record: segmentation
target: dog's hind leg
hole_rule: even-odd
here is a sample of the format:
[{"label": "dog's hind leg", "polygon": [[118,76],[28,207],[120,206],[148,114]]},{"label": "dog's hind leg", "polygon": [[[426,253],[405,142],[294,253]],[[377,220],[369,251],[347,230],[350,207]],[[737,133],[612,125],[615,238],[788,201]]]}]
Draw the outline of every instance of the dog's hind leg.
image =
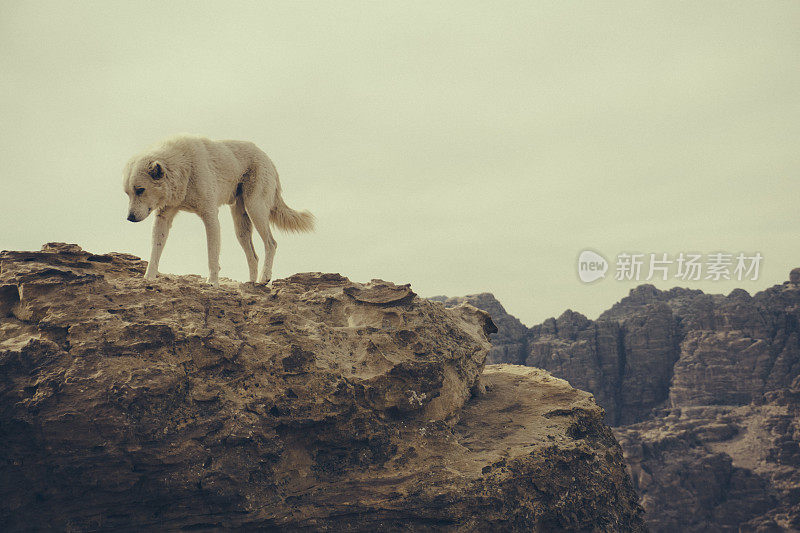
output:
[{"label": "dog's hind leg", "polygon": [[212,285],[218,286],[219,261],[220,245],[220,227],[218,217],[218,208],[213,209],[201,214],[200,215],[206,229],[207,239],[208,257],[209,275],[207,282]]},{"label": "dog's hind leg", "polygon": [[267,283],[271,280],[272,267],[277,244],[272,234],[269,223],[269,210],[265,202],[258,196],[254,197],[245,198],[245,206],[253,224],[264,242],[265,248],[265,260],[258,281],[260,283]]},{"label": "dog's hind leg", "polygon": [[144,277],[147,281],[155,279],[158,273],[158,269],[160,258],[168,236],[174,218],[178,211],[176,208],[166,208],[159,211],[156,215],[152,235],[152,244],[150,260],[147,267]]},{"label": "dog's hind leg", "polygon": [[247,260],[249,272],[249,281],[256,282],[258,271],[258,257],[254,249],[252,241],[252,222],[246,211],[242,195],[240,194],[236,196],[235,203],[231,205],[231,211],[234,223],[235,231],[238,240],[244,250]]}]

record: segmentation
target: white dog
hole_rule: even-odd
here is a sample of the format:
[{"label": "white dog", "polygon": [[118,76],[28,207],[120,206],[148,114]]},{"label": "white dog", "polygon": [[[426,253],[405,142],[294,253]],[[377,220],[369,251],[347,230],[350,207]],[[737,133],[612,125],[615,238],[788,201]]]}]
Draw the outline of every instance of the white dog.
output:
[{"label": "white dog", "polygon": [[199,136],[181,135],[165,140],[130,160],[124,170],[124,189],[130,200],[128,220],[135,222],[143,221],[153,210],[157,212],[153,229],[151,258],[144,277],[150,281],[157,276],[159,260],[175,215],[181,210],[193,212],[200,216],[204,223],[207,236],[209,272],[208,282],[218,286],[220,235],[218,215],[219,205],[230,204],[237,237],[247,257],[250,281],[255,283],[258,269],[258,258],[252,245],[252,226],[255,226],[265,244],[265,261],[257,282],[266,283],[270,280],[276,245],[268,223],[273,222],[280,229],[298,232],[313,231],[314,216],[306,211],[298,212],[288,207],[282,199],[280,182],[274,165],[267,155],[251,142],[225,140],[216,142]]}]

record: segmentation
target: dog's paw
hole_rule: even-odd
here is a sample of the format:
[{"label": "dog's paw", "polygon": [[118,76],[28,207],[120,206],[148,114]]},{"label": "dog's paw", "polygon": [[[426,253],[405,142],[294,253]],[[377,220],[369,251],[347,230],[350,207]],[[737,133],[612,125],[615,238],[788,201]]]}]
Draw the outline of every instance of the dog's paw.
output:
[{"label": "dog's paw", "polygon": [[149,281],[153,281],[156,279],[157,275],[157,273],[153,272],[146,272],[143,278],[144,280]]},{"label": "dog's paw", "polygon": [[219,281],[220,280],[216,279],[207,278],[206,281],[207,284],[210,285],[214,287],[219,287]]}]

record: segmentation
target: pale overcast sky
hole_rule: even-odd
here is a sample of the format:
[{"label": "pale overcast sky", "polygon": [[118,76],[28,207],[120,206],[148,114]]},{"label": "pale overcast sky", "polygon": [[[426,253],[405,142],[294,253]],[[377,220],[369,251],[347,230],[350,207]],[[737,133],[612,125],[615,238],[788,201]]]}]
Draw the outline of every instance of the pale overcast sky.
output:
[{"label": "pale overcast sky", "polygon": [[[655,281],[662,288],[679,285],[726,293],[738,285],[752,292],[785,280],[791,267],[799,266],[798,213],[800,187],[800,3],[796,2],[340,2],[0,2],[0,249],[37,249],[46,241],[74,242],[93,252],[123,251],[147,258],[152,221],[127,223],[127,199],[122,189],[122,168],[128,157],[161,138],[180,132],[254,141],[272,157],[280,173],[288,205],[315,213],[319,230],[312,235],[277,235],[276,278],[302,271],[338,272],[360,282],[376,278],[411,284],[423,296],[493,292],[509,310],[530,325],[571,308],[594,318],[638,283],[607,278],[586,286],[577,278],[576,259],[583,249],[597,250],[613,262],[618,253],[759,252],[765,257],[757,282]],[[183,212],[177,218],[161,263],[161,272],[207,274],[204,230],[198,217]],[[235,238],[227,207],[222,207],[222,276],[246,280],[246,260]]]}]

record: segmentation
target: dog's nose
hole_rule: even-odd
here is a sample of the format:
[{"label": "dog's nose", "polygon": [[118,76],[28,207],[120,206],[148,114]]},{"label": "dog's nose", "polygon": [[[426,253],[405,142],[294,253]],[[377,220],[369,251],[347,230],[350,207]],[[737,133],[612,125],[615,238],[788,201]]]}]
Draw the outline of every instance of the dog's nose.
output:
[{"label": "dog's nose", "polygon": [[133,222],[137,222],[137,220],[134,214],[133,213],[129,213],[127,220]]}]

